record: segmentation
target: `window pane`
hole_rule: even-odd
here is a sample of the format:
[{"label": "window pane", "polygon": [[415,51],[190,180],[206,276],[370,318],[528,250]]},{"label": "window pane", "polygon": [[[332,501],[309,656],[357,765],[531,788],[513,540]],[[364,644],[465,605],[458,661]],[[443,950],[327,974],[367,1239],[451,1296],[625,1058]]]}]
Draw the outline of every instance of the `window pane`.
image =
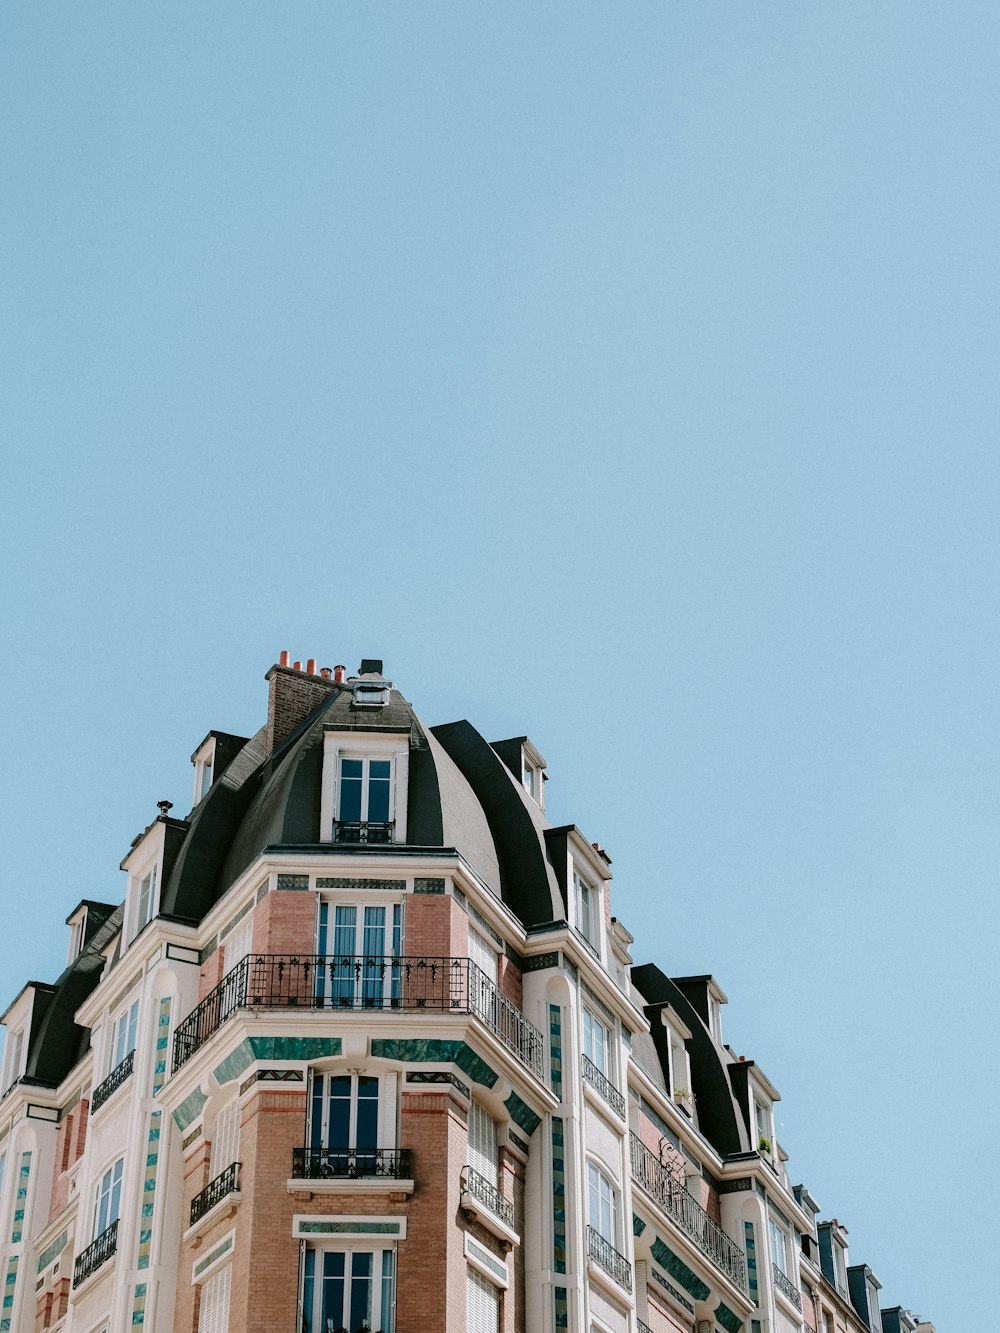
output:
[{"label": "window pane", "polygon": [[350,1076],[330,1076],[329,1082],[327,1147],[345,1148],[350,1146],[350,1106],[351,1080]]},{"label": "window pane", "polygon": [[373,1254],[369,1252],[354,1252],[352,1256],[351,1281],[350,1326],[352,1330],[371,1325],[373,1282]]},{"label": "window pane", "polygon": [[336,1252],[323,1254],[323,1271],[321,1321],[317,1333],[326,1333],[326,1329],[340,1329],[343,1325],[345,1273],[345,1254]]},{"label": "window pane", "polygon": [[382,1272],[380,1322],[383,1333],[393,1333],[394,1323],[393,1278],[393,1260],[394,1256],[392,1250],[385,1250],[382,1254]]},{"label": "window pane", "polygon": [[377,1147],[378,1125],[378,1077],[359,1076],[358,1083],[357,1123],[355,1147],[358,1149],[372,1150]]},{"label": "window pane", "polygon": [[369,821],[386,822],[390,817],[390,761],[378,761],[372,760],[370,764],[367,817]]},{"label": "window pane", "polygon": [[342,759],[340,767],[340,782],[338,818],[343,821],[357,821],[361,819],[362,799],[362,770],[363,764],[361,760]]}]

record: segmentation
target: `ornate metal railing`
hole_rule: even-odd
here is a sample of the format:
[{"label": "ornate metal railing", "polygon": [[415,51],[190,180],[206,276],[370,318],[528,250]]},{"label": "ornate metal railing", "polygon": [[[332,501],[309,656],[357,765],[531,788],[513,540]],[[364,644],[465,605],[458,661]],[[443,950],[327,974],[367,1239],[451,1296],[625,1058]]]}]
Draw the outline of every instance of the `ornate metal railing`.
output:
[{"label": "ornate metal railing", "polygon": [[356,956],[350,955],[252,955],[243,959],[180,1024],[174,1033],[173,1070],[179,1069],[238,1009],[295,1007],[322,1010],[360,1010],[443,1011],[474,1014],[540,1080],[543,1075],[543,1035],[469,958]]},{"label": "ornate metal railing", "polygon": [[592,1085],[602,1098],[624,1120],[626,1108],[624,1096],[587,1055],[583,1053],[582,1060],[582,1070],[583,1078]]},{"label": "ornate metal railing", "polygon": [[513,1231],[515,1218],[513,1202],[505,1198],[496,1186],[480,1173],[466,1165],[461,1174],[461,1188]]},{"label": "ornate metal railing", "polygon": [[111,1096],[131,1075],[133,1070],[135,1051],[133,1049],[92,1093],[90,1109],[91,1114],[97,1111]]},{"label": "ornate metal railing", "polygon": [[116,1220],[104,1231],[83,1251],[77,1256],[74,1263],[73,1286],[75,1288],[107,1261],[116,1251],[117,1243],[118,1221]]},{"label": "ornate metal railing", "polygon": [[593,1226],[588,1225],[587,1231],[588,1243],[588,1255],[620,1286],[629,1293],[632,1289],[632,1271],[630,1262],[614,1248]]},{"label": "ornate metal railing", "polygon": [[636,1323],[637,1333],[652,1333],[651,1329],[642,1319],[637,1316]]},{"label": "ornate metal railing", "polygon": [[192,1226],[227,1196],[236,1192],[239,1186],[238,1182],[240,1162],[232,1162],[192,1200],[190,1207],[190,1222]]},{"label": "ornate metal railing", "polygon": [[392,1149],[320,1148],[304,1147],[292,1149],[292,1176],[296,1179],[318,1179],[379,1177],[401,1179],[412,1179],[412,1157],[410,1149]]},{"label": "ornate metal railing", "polygon": [[738,1246],[710,1217],[686,1189],[685,1184],[667,1170],[652,1152],[632,1133],[630,1137],[632,1175],[637,1184],[656,1201],[668,1216],[698,1247],[730,1281],[743,1291],[747,1291],[745,1255]]},{"label": "ornate metal railing", "polygon": [[801,1293],[790,1279],[776,1264],[772,1264],[774,1282],[779,1291],[801,1312],[802,1306]]},{"label": "ornate metal railing", "polygon": [[334,841],[344,843],[387,844],[393,842],[393,821],[337,821],[334,826]]}]

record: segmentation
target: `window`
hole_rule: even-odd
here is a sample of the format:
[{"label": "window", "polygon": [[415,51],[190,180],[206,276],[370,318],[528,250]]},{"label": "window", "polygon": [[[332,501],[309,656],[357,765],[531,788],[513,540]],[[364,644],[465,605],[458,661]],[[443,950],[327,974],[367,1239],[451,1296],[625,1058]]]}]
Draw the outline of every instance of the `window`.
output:
[{"label": "window", "polygon": [[253,919],[253,913],[249,911],[246,915],[224,940],[224,967],[227,974],[231,971],[250,954],[252,943]]},{"label": "window", "polygon": [[81,953],[85,943],[86,911],[84,908],[72,922],[70,928],[70,941],[67,962],[72,963]]},{"label": "window", "polygon": [[578,873],[574,871],[573,880],[577,930],[591,947],[596,950],[598,943],[597,910],[598,890]]},{"label": "window", "polygon": [[768,1221],[772,1261],[774,1265],[785,1277],[789,1276],[788,1269],[788,1239],[785,1232],[773,1217],[769,1217]]},{"label": "window", "polygon": [[234,1098],[217,1114],[211,1148],[210,1179],[214,1180],[239,1158],[240,1112],[238,1099]]},{"label": "window", "polygon": [[353,703],[355,707],[381,707],[388,703],[388,686],[373,683],[372,684],[356,685],[353,694]]},{"label": "window", "polygon": [[337,835],[339,840],[354,841],[388,841],[392,807],[392,763],[391,759],[341,757],[339,765],[339,781],[337,814],[338,826]]},{"label": "window", "polygon": [[8,1035],[6,1070],[4,1080],[4,1093],[21,1077],[24,1052],[24,1029],[20,1028]]},{"label": "window", "polygon": [[757,1135],[757,1146],[760,1151],[771,1153],[773,1148],[773,1129],[770,1109],[755,1096],[754,1101],[755,1123]]},{"label": "window", "polygon": [[470,1268],[467,1275],[467,1333],[498,1333],[500,1325],[500,1294],[498,1289],[484,1277]]},{"label": "window", "polygon": [[382,905],[357,905],[320,901],[316,952],[327,960],[325,966],[317,969],[315,981],[315,997],[322,1005],[332,1007],[390,1007],[400,994],[400,969],[392,960],[401,956],[402,904]]},{"label": "window", "polygon": [[137,1024],[139,1008],[138,998],[130,1007],[122,1012],[112,1025],[111,1053],[108,1067],[110,1072],[115,1070],[136,1047]]},{"label": "window", "polygon": [[195,769],[194,789],[192,804],[196,806],[207,794],[213,782],[215,767],[214,763],[216,746],[215,739],[210,736],[202,745],[192,758]]},{"label": "window", "polygon": [[124,1158],[120,1158],[105,1173],[98,1184],[95,1201],[93,1233],[94,1238],[100,1236],[119,1219],[120,1201]]},{"label": "window", "polygon": [[302,1287],[302,1333],[326,1333],[330,1330],[369,1329],[389,1333],[394,1331],[394,1251],[390,1249],[371,1249],[351,1248],[332,1250],[309,1246],[304,1253]]},{"label": "window", "polygon": [[135,922],[133,936],[137,935],[150,920],[154,914],[154,906],[156,886],[156,868],[154,865],[139,881],[136,892]]},{"label": "window", "polygon": [[498,953],[496,947],[478,931],[470,927],[468,945],[470,958],[494,986],[498,985],[499,970],[498,963]]},{"label": "window", "polygon": [[467,1161],[470,1168],[486,1179],[490,1185],[496,1187],[498,1175],[498,1135],[496,1122],[486,1109],[476,1102],[472,1102],[469,1109]]},{"label": "window", "polygon": [[584,1053],[593,1063],[601,1074],[610,1077],[609,1062],[611,1037],[609,1029],[598,1019],[594,1016],[588,1008],[583,1007],[583,1041]]},{"label": "window", "polygon": [[531,798],[537,802],[538,798],[539,774],[537,768],[526,760],[523,763],[523,786]]},{"label": "window", "polygon": [[198,1333],[228,1333],[232,1269],[232,1265],[228,1265],[201,1284],[199,1311]]},{"label": "window", "polygon": [[599,1168],[592,1164],[588,1164],[588,1218],[590,1226],[611,1246],[615,1247],[617,1234],[615,1194],[613,1185]]},{"label": "window", "polygon": [[314,1075],[311,1092],[309,1144],[313,1150],[325,1150],[327,1163],[334,1174],[347,1174],[354,1170],[371,1170],[375,1163],[379,1129],[379,1078],[354,1072],[349,1074],[329,1073]]}]

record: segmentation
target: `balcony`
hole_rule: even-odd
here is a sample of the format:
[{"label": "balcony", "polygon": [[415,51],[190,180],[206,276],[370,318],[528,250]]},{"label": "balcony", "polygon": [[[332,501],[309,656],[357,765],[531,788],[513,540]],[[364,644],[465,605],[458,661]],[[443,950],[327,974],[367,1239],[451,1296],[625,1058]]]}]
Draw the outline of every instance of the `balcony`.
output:
[{"label": "balcony", "polygon": [[233,1162],[213,1180],[192,1200],[190,1208],[190,1223],[192,1227],[219,1203],[229,1196],[237,1193],[239,1188],[238,1182],[240,1162]]},{"label": "balcony", "polygon": [[462,1206],[468,1208],[482,1218],[488,1224],[491,1219],[501,1223],[506,1232],[515,1234],[515,1215],[513,1202],[505,1198],[489,1179],[467,1165],[461,1174]]},{"label": "balcony", "polygon": [[637,1316],[636,1321],[636,1325],[637,1333],[653,1333],[649,1326],[642,1319]]},{"label": "balcony", "polygon": [[777,1290],[801,1312],[802,1306],[801,1294],[794,1284],[782,1270],[776,1264],[772,1264],[774,1282]]},{"label": "balcony", "polygon": [[90,1110],[93,1115],[113,1094],[120,1087],[127,1081],[133,1071],[135,1051],[133,1049],[121,1062],[103,1081],[92,1093]]},{"label": "balcony", "polygon": [[657,1158],[633,1133],[631,1138],[631,1162],[633,1179],[727,1279],[745,1293],[747,1289],[745,1255],[731,1238],[712,1220],[701,1206],[688,1192],[683,1181],[678,1180],[666,1170]]},{"label": "balcony", "polygon": [[619,1287],[628,1292],[632,1292],[632,1271],[630,1262],[622,1255],[592,1226],[587,1225],[588,1255]]},{"label": "balcony", "polygon": [[467,957],[402,957],[331,955],[254,955],[243,959],[175,1029],[172,1070],[176,1072],[237,1011],[248,1008],[297,1008],[324,1011],[401,1011],[467,1013],[480,1020],[539,1081],[543,1079],[543,1036],[476,965]]},{"label": "balcony", "polygon": [[599,1095],[617,1114],[621,1119],[625,1118],[626,1111],[625,1100],[622,1094],[599,1069],[595,1063],[584,1053],[582,1059],[582,1072],[584,1080],[591,1084]]},{"label": "balcony", "polygon": [[336,821],[334,825],[334,841],[338,843],[357,844],[376,844],[383,845],[392,843],[394,826],[393,821]]},{"label": "balcony", "polygon": [[117,1245],[118,1222],[117,1219],[104,1231],[82,1252],[74,1259],[73,1288],[77,1288],[109,1259],[114,1255]]},{"label": "balcony", "polygon": [[316,1148],[304,1147],[292,1149],[292,1177],[297,1180],[384,1178],[400,1180],[412,1180],[412,1157],[410,1149]]}]

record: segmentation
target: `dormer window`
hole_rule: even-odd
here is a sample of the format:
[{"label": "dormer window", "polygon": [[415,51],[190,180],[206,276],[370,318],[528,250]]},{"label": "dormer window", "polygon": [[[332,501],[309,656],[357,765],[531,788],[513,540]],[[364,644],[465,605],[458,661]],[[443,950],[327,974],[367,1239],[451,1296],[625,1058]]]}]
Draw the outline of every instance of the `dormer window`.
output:
[{"label": "dormer window", "polygon": [[599,944],[598,923],[598,889],[578,871],[574,868],[573,881],[574,889],[575,925],[578,932],[587,944],[596,952]]},{"label": "dormer window", "polygon": [[24,1051],[24,1027],[16,1030],[8,1035],[5,1066],[3,1082],[3,1091],[7,1092],[21,1076],[23,1071]]},{"label": "dormer window", "polygon": [[393,728],[367,733],[359,728],[328,727],[324,736],[323,789],[320,814],[320,836],[323,840],[346,844],[386,844],[406,841],[408,777],[409,728]]},{"label": "dormer window", "polygon": [[523,785],[530,797],[538,803],[539,798],[540,777],[539,771],[536,767],[525,759],[523,769]]},{"label": "dormer window", "polygon": [[355,707],[379,708],[385,706],[388,702],[388,685],[377,683],[367,684],[357,684],[354,690],[353,697],[353,703]]},{"label": "dormer window", "polygon": [[155,864],[140,875],[135,876],[133,880],[134,906],[132,937],[136,937],[152,918],[155,913],[157,878],[157,869]]},{"label": "dormer window", "polygon": [[757,1141],[756,1146],[758,1150],[769,1154],[773,1152],[774,1141],[773,1121],[771,1107],[755,1095],[754,1099],[754,1113],[756,1137]]},{"label": "dormer window", "polygon": [[74,915],[71,915],[67,922],[70,928],[70,936],[67,963],[73,963],[83,950],[86,938],[87,910],[85,906],[81,906]]},{"label": "dormer window", "polygon": [[193,798],[192,804],[196,805],[206,796],[212,785],[215,773],[215,765],[216,743],[214,736],[210,735],[191,758],[195,768],[195,774]]}]

